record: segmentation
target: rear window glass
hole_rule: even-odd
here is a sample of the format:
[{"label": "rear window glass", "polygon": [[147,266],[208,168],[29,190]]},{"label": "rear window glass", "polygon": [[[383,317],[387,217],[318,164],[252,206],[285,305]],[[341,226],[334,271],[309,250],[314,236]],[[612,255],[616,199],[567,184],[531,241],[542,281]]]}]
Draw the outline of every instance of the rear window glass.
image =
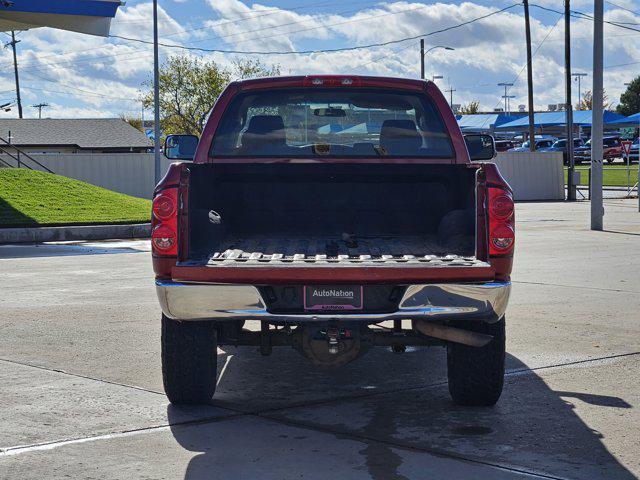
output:
[{"label": "rear window glass", "polygon": [[453,150],[441,116],[426,94],[367,89],[344,88],[340,89],[295,89],[248,92],[237,96],[225,111],[215,135],[210,152],[213,157],[247,156],[252,157],[370,157],[374,156],[452,158]]}]

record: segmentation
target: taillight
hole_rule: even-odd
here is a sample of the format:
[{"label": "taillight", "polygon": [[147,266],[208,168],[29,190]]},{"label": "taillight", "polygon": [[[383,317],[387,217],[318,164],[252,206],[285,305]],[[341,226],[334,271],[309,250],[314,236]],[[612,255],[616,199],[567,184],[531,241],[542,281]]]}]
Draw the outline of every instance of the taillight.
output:
[{"label": "taillight", "polygon": [[507,255],[512,254],[515,243],[515,229],[514,204],[512,196],[509,191],[499,188],[488,188],[489,235],[489,251],[490,255]]},{"label": "taillight", "polygon": [[176,204],[174,200],[171,196],[161,193],[154,199],[153,204],[153,213],[157,218],[161,220],[165,220],[171,218],[174,214],[176,210]]},{"label": "taillight", "polygon": [[178,241],[177,234],[178,188],[169,188],[160,192],[154,197],[152,211],[152,251],[154,255],[165,256],[177,256],[177,245]]}]

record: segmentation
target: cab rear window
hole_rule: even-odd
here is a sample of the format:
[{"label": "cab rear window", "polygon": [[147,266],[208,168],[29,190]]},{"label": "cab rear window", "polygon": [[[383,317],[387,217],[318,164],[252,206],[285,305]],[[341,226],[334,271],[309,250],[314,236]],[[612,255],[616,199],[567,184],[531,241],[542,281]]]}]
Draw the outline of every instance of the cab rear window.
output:
[{"label": "cab rear window", "polygon": [[247,92],[236,96],[224,113],[215,135],[210,151],[211,157],[336,157],[409,157],[450,158],[454,155],[451,142],[439,112],[426,94],[372,89],[345,88],[341,89],[296,89]]}]

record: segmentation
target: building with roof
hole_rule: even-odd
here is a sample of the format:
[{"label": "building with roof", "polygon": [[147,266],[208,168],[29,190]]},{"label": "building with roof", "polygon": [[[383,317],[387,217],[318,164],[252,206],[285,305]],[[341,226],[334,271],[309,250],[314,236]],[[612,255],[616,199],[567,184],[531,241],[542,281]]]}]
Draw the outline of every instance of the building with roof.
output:
[{"label": "building with roof", "polygon": [[152,141],[142,132],[120,118],[105,118],[103,119],[0,119],[0,144],[7,142],[25,152],[29,154],[107,153],[141,153],[149,151],[153,146]]}]

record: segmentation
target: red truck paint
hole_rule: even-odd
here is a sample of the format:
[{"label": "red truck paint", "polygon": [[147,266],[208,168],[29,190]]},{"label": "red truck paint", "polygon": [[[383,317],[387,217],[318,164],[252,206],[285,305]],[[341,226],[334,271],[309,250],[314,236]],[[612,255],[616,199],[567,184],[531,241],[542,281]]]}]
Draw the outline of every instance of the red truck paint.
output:
[{"label": "red truck paint", "polygon": [[[319,88],[309,83],[309,79],[346,78],[337,76],[306,76],[267,78],[231,83],[216,102],[200,140],[193,163],[358,163],[439,164],[466,164],[479,171],[478,205],[477,226],[478,238],[487,239],[486,188],[495,187],[510,192],[510,188],[493,163],[471,164],[463,135],[445,98],[433,82],[396,78],[346,76],[357,81],[358,86],[376,88],[390,88],[407,91],[426,91],[439,111],[449,134],[454,151],[453,158],[420,159],[410,158],[405,159],[372,157],[343,159],[329,158],[248,158],[216,159],[209,156],[210,147],[223,114],[233,97],[239,92],[264,89],[293,88]],[[186,177],[187,162],[178,162],[171,165],[165,176],[155,189],[155,195],[167,188],[179,188],[178,248],[179,258],[153,254],[153,265],[156,278],[183,281],[215,283],[266,283],[283,284],[295,282],[318,283],[329,281],[335,282],[335,272],[330,268],[286,268],[272,267],[228,269],[214,269],[182,265],[178,262],[188,258],[188,218],[187,214],[188,196],[188,184]],[[478,258],[489,262],[492,268],[451,269],[420,267],[407,268],[397,267],[374,268],[340,267],[341,283],[441,282],[468,281],[509,280],[512,268],[513,250],[507,255],[488,256],[485,242],[478,242]]]}]

